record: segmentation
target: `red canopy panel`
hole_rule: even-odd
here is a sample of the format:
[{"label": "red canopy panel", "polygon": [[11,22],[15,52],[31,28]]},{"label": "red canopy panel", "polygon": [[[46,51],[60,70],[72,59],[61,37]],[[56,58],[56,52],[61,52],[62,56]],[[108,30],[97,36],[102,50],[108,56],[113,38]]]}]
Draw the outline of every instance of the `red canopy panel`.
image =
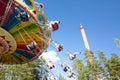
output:
[{"label": "red canopy panel", "polygon": [[7,15],[6,16],[6,17],[2,25],[0,26],[4,27],[10,19],[13,14],[14,14],[15,10],[15,6],[16,5],[12,4],[10,9]]},{"label": "red canopy panel", "polygon": [[9,1],[10,0],[0,0],[0,24],[1,22],[3,17],[6,10],[7,5]]}]

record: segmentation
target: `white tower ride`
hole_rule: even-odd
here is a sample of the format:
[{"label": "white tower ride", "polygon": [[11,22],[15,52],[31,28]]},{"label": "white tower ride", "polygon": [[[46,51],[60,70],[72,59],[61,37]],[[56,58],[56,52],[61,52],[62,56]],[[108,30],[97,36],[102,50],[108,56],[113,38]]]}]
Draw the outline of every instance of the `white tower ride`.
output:
[{"label": "white tower ride", "polygon": [[90,50],[90,49],[87,39],[84,29],[83,25],[80,25],[80,28],[82,36],[84,43],[86,49],[89,50]]}]

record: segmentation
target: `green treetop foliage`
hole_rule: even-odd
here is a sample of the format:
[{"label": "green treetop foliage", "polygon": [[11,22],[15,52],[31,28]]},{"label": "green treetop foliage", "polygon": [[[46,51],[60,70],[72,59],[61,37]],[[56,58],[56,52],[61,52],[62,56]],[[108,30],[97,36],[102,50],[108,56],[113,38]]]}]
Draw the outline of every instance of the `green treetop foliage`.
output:
[{"label": "green treetop foliage", "polygon": [[[106,58],[105,54],[101,51],[98,51],[98,57],[94,58],[94,64],[91,66],[89,63],[85,64],[82,60],[78,59],[75,59],[73,65],[75,71],[77,75],[77,80],[98,80],[102,79],[107,80],[119,80],[120,78],[120,59],[118,55],[114,53],[113,55],[112,53],[110,58]],[[94,73],[97,72],[98,79],[94,78]]]},{"label": "green treetop foliage", "polygon": [[119,80],[120,78],[120,58],[116,55],[118,54],[113,53],[115,54],[111,54],[111,58],[107,60],[106,65],[111,79],[114,80]]},{"label": "green treetop foliage", "polygon": [[[0,70],[0,80],[47,80],[48,72],[47,68],[46,67],[43,61],[44,60],[38,59],[37,60],[24,64],[13,65],[9,65],[1,64],[0,67],[1,65]],[[44,64],[43,66],[40,65],[43,64]]]},{"label": "green treetop foliage", "polygon": [[61,75],[63,74],[59,74],[59,79],[57,80],[67,80]]},{"label": "green treetop foliage", "polygon": [[120,49],[120,40],[117,38],[115,38],[114,41],[116,43],[117,47],[119,47]]},{"label": "green treetop foliage", "polygon": [[83,60],[77,59],[75,59],[73,64],[73,68],[76,72],[76,74],[77,80],[89,80],[89,74],[88,76],[89,72],[86,70],[88,70],[86,66],[85,67],[82,61]]}]

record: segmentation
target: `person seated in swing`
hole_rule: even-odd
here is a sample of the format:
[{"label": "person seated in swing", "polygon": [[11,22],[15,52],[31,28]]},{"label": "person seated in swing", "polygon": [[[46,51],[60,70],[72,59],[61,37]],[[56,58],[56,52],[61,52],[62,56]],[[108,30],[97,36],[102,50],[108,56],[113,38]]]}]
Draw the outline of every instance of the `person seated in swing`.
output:
[{"label": "person seated in swing", "polygon": [[37,47],[37,43],[34,41],[32,42],[28,44],[27,43],[27,48],[32,51],[36,49]]},{"label": "person seated in swing", "polygon": [[39,3],[35,2],[38,10],[42,12],[43,12],[44,7],[43,3]]},{"label": "person seated in swing", "polygon": [[51,69],[55,68],[55,65],[51,62],[53,61],[49,61],[48,64],[48,68]]},{"label": "person seated in swing", "polygon": [[62,51],[63,50],[63,46],[60,44],[55,44],[55,47],[58,52]]},{"label": "person seated in swing", "polygon": [[52,31],[54,32],[55,31],[59,29],[59,27],[60,21],[50,21],[49,23],[49,27],[48,28]]},{"label": "person seated in swing", "polygon": [[50,77],[49,75],[50,80],[57,80],[55,76],[51,74]]},{"label": "person seated in swing", "polygon": [[74,60],[76,57],[76,55],[82,53],[80,52],[74,52],[73,54],[71,53],[68,54],[68,56],[70,60]]},{"label": "person seated in swing", "polygon": [[68,70],[67,75],[69,78],[74,77],[75,74],[73,72],[69,71]]},{"label": "person seated in swing", "polygon": [[70,68],[71,67],[67,66],[63,63],[62,65],[61,63],[61,67],[62,67],[64,72],[67,72]]},{"label": "person seated in swing", "polygon": [[19,10],[19,8],[15,7],[15,8],[18,12],[17,16],[16,16],[20,21],[24,22],[29,21],[29,17],[27,13],[28,12],[26,12],[23,10]]},{"label": "person seated in swing", "polygon": [[70,54],[72,53],[68,54],[70,60],[74,60],[76,57],[76,55],[74,54]]},{"label": "person seated in swing", "polygon": [[23,22],[29,21],[29,18],[27,13],[25,12],[21,12],[20,15],[20,20]]}]

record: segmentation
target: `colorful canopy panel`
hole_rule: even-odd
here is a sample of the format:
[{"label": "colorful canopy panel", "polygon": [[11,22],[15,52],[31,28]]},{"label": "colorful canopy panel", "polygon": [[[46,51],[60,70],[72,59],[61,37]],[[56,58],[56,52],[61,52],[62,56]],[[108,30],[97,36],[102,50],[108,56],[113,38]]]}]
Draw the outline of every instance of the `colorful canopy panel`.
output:
[{"label": "colorful canopy panel", "polygon": [[49,44],[49,40],[51,36],[50,30],[47,28],[49,27],[44,24],[48,24],[47,20],[43,12],[39,10],[38,9],[34,1],[35,0],[0,0],[0,63],[5,64],[20,64],[28,62],[37,58],[38,58],[38,56],[42,54],[43,51],[47,48]]}]

